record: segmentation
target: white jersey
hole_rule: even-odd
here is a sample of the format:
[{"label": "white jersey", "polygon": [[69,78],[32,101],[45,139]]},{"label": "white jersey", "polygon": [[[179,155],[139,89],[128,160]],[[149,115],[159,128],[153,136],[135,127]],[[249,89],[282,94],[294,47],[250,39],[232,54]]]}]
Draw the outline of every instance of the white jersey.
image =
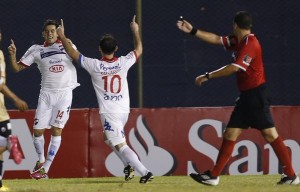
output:
[{"label": "white jersey", "polygon": [[23,56],[20,61],[25,67],[28,67],[34,63],[36,63],[41,74],[41,90],[49,90],[51,91],[56,90],[60,90],[73,89],[79,85],[77,82],[77,73],[75,68],[70,57],[66,53],[64,48],[61,42],[57,41],[57,42],[49,46],[43,45],[35,45],[31,46]]},{"label": "white jersey", "polygon": [[95,91],[100,109],[100,113],[129,113],[130,109],[129,92],[128,88],[127,75],[129,68],[137,61],[137,57],[134,51],[133,51],[126,55],[118,58],[114,57],[114,58],[110,60],[103,58],[100,60],[86,57],[81,54],[79,60],[80,65],[85,69],[86,69],[91,76],[92,81]]}]

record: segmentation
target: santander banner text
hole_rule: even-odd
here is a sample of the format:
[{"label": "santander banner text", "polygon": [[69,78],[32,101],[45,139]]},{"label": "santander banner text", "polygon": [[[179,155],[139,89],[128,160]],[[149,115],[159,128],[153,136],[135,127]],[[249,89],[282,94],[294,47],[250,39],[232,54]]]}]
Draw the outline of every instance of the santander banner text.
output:
[{"label": "santander banner text", "polygon": [[[222,136],[233,107],[207,107],[203,108],[172,108],[132,109],[125,130],[127,142],[136,152],[144,165],[156,176],[165,175],[187,175],[191,172],[211,169],[217,157],[222,140]],[[111,176],[123,176],[123,165],[119,159],[103,141],[103,134],[100,122],[98,109],[73,109],[70,114],[70,119],[63,131],[62,144],[48,174],[52,178],[96,177]],[[225,168],[223,174],[237,175],[266,174],[276,174],[281,172],[278,160],[271,146],[264,141],[259,131],[252,129],[244,131],[235,145],[232,157]],[[20,165],[15,165],[8,152],[4,153],[4,178],[30,178],[29,173],[33,168],[37,160],[37,156],[32,141],[32,128],[34,116],[34,111],[20,112],[12,110],[10,113],[12,125],[12,132],[19,137],[19,145],[22,151],[24,158]],[[282,106],[273,106],[272,111],[276,127],[290,151],[295,171],[300,173],[300,166],[299,162],[300,156],[300,117],[300,107]],[[46,143],[49,143],[50,136],[50,129],[45,134]],[[48,146],[44,146],[46,152]]]}]

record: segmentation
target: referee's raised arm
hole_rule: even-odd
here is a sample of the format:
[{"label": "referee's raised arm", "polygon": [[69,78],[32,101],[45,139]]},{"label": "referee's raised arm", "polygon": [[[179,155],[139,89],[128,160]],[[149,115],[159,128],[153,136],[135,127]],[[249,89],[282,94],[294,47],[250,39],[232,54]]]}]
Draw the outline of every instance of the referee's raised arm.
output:
[{"label": "referee's raised arm", "polygon": [[177,25],[178,29],[184,32],[194,36],[200,39],[201,40],[211,44],[220,45],[222,45],[221,38],[220,36],[213,33],[201,30],[194,27],[193,26],[192,24],[187,21],[183,19],[181,19],[177,21]]}]

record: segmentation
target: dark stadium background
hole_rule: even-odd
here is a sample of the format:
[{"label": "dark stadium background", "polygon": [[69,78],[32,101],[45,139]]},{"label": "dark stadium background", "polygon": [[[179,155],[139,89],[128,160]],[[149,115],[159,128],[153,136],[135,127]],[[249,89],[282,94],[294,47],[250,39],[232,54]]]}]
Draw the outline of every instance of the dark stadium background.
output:
[{"label": "dark stadium background", "polygon": [[[151,1],[142,1],[142,33],[144,49],[143,60],[143,108],[166,107],[232,106],[238,94],[234,76],[210,81],[201,87],[195,87],[194,78],[199,74],[216,69],[231,62],[231,53],[224,51],[222,47],[217,47],[207,44],[179,31],[176,26],[177,18],[182,15],[196,27],[222,35],[226,35],[232,32],[232,20],[235,13],[240,10],[246,10],[252,14],[254,21],[253,33],[256,34],[262,45],[268,85],[273,105],[300,105],[300,87],[299,83],[300,71],[300,47],[299,43],[300,27],[300,3],[296,0],[268,0],[264,1],[256,0],[249,1],[243,0],[217,0],[213,1],[203,0],[167,0]],[[19,59],[32,44],[42,44],[43,40],[41,35],[43,22],[48,18],[59,19],[64,18],[67,35],[85,56],[99,58],[98,45],[100,37],[105,33],[111,33],[118,39],[119,49],[117,56],[123,55],[133,49],[132,35],[129,27],[132,17],[136,12],[136,0],[54,0],[50,1],[30,0],[23,1],[17,0],[0,0],[0,25],[3,37],[2,48],[6,57],[7,71],[7,85],[29,104],[32,109],[36,108],[40,85],[40,74],[36,67],[14,74],[9,66],[7,48],[13,38],[17,47],[17,58]],[[78,80],[81,86],[75,89],[72,108],[91,108],[98,107],[95,95],[89,75],[82,69],[77,66]],[[129,72],[128,77],[131,96],[131,107],[138,107],[138,83],[137,69],[135,65]],[[14,109],[13,103],[6,101],[8,109]]]}]

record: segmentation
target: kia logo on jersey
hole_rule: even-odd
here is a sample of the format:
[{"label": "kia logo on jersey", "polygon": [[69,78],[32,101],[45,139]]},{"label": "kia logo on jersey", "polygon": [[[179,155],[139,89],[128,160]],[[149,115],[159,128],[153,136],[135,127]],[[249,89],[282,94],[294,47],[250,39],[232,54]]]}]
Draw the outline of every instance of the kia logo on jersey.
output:
[{"label": "kia logo on jersey", "polygon": [[51,72],[58,73],[63,71],[64,70],[64,66],[62,65],[54,65],[49,68],[49,69]]}]

